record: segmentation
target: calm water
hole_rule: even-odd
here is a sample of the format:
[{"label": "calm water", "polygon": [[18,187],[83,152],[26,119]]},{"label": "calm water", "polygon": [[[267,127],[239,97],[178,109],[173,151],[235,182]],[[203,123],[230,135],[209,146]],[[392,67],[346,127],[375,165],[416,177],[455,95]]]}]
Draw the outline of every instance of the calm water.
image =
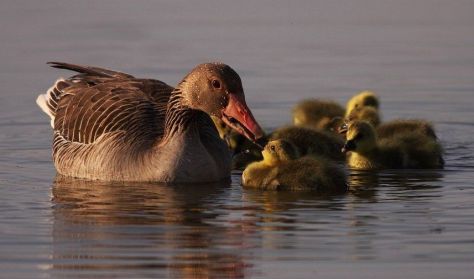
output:
[{"label": "calm water", "polygon": [[[0,278],[157,278],[161,277],[190,278],[224,277],[241,278],[402,278],[472,278],[474,257],[474,109],[474,1],[375,1],[234,1],[230,3],[207,0],[190,4],[186,1],[99,1],[1,1],[0,6],[1,43],[0,49]],[[241,75],[249,104],[263,127],[272,128],[288,123],[290,107],[304,97],[331,98],[343,102],[359,90],[368,88],[380,93],[384,120],[400,117],[426,118],[433,121],[445,146],[447,168],[441,171],[387,171],[375,174],[351,173],[353,190],[346,195],[329,197],[290,193],[264,193],[240,188],[240,173],[234,173],[231,185],[210,185],[195,187],[175,187],[153,184],[114,184],[85,182],[57,177],[50,157],[51,133],[48,120],[33,102],[59,76],[68,76],[68,72],[48,68],[44,63],[51,60],[100,65],[147,77],[155,77],[174,85],[196,64],[211,60],[220,60],[233,66]]]}]

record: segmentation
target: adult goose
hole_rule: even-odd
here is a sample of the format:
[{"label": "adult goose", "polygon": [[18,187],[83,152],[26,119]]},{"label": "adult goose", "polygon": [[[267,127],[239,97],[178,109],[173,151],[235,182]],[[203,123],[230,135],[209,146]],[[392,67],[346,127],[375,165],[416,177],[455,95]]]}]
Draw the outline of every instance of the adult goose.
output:
[{"label": "adult goose", "polygon": [[195,183],[210,182],[228,179],[230,175],[231,155],[225,143],[221,140],[209,115],[216,116],[254,142],[264,134],[246,104],[240,77],[230,66],[219,63],[208,63],[198,65],[174,88],[158,80],[137,78],[131,75],[101,68],[56,62],[48,62],[52,67],[71,70],[79,73],[67,79],[59,79],[46,93],[38,96],[37,103],[45,113],[49,114],[54,132],[53,143],[53,159],[57,171],[63,175],[89,179],[112,181],[150,181],[174,183]]}]

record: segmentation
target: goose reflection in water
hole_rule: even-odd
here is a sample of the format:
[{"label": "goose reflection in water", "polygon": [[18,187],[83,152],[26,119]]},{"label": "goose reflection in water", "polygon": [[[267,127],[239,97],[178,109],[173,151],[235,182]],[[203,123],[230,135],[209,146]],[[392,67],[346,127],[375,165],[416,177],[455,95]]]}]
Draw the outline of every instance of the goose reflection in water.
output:
[{"label": "goose reflection in water", "polygon": [[220,225],[212,222],[220,215],[216,209],[216,200],[221,199],[230,185],[209,184],[190,187],[143,183],[118,184],[80,180],[57,176],[52,187],[54,210],[53,245],[53,272],[76,274],[77,270],[88,276],[96,276],[102,273],[110,274],[151,275],[164,275],[182,278],[203,278],[216,277],[243,278],[246,270],[250,266],[242,256],[243,232],[238,228]]},{"label": "goose reflection in water", "polygon": [[[265,192],[240,188],[235,180],[233,184],[216,184],[188,187],[184,185],[173,186],[147,183],[129,183],[125,184],[84,181],[58,176],[53,185],[53,240],[52,273],[75,275],[79,271],[85,277],[97,277],[101,274],[111,277],[117,274],[125,276],[193,278],[241,278],[260,272],[262,263],[275,258],[293,261],[335,260],[340,259],[361,260],[376,259],[378,241],[393,229],[390,225],[398,215],[392,215],[393,211],[401,210],[403,214],[412,215],[411,209],[403,206],[405,200],[419,202],[423,205],[422,213],[434,208],[431,204],[439,200],[440,188],[443,182],[443,171],[400,170],[387,172],[352,172],[349,178],[351,191],[345,194],[324,196],[307,193],[283,192]],[[416,226],[416,231],[441,230],[437,225],[427,221]],[[384,210],[367,211],[367,202],[372,203],[385,202]],[[259,254],[254,251],[280,251],[273,253]],[[396,228],[403,233],[411,234],[403,228]],[[393,200],[401,202],[387,203],[387,200]],[[386,245],[393,245],[388,238]]]}]

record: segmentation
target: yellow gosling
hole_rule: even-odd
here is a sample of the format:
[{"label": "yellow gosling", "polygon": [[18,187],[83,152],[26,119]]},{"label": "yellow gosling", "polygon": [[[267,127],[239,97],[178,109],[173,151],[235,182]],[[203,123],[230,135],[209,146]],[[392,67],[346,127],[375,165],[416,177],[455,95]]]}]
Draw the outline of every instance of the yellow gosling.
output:
[{"label": "yellow gosling", "polygon": [[444,164],[442,156],[442,148],[438,141],[417,131],[411,131],[401,132],[391,137],[378,140],[376,132],[372,125],[366,122],[360,121],[355,121],[348,124],[346,136],[346,142],[342,152],[350,152],[347,159],[348,165],[352,168],[373,170],[371,169],[398,168],[442,168]]},{"label": "yellow gosling", "polygon": [[436,140],[437,136],[435,130],[433,126],[430,122],[424,120],[412,119],[399,119],[384,123],[377,127],[376,131],[379,138],[387,138],[395,136],[400,133],[404,133],[416,131],[426,136]]},{"label": "yellow gosling", "polygon": [[343,107],[337,103],[333,101],[313,99],[308,99],[302,101],[295,106],[292,111],[294,125],[301,126],[305,126],[317,129],[328,130],[335,130],[338,124],[337,120],[341,120],[344,115],[345,111]]},{"label": "yellow gosling", "polygon": [[262,152],[263,160],[259,162],[255,162],[247,166],[242,175],[242,184],[244,187],[255,188],[263,190],[278,190],[301,191],[332,192],[345,192],[347,189],[347,180],[345,172],[333,162],[322,159],[318,160],[312,157],[302,157],[300,158],[296,147],[288,141],[282,140],[274,140],[267,144]]},{"label": "yellow gosling", "polygon": [[345,156],[340,151],[344,144],[344,139],[334,133],[302,127],[294,126],[288,126],[275,130],[270,136],[270,140],[282,139],[290,142],[295,145],[299,153],[302,156],[310,155],[311,156],[321,156],[338,161],[345,161]]},{"label": "yellow gosling", "polygon": [[379,111],[373,107],[369,106],[365,106],[363,107],[358,107],[353,109],[350,114],[346,117],[345,122],[360,121],[364,121],[369,122],[372,126],[376,127],[379,126],[380,122],[380,118]]},{"label": "yellow gosling", "polygon": [[[211,115],[211,117],[218,131],[219,135],[227,144],[229,148],[233,153],[231,168],[234,170],[243,170],[246,166],[252,162],[257,161],[262,159],[261,154],[261,148],[237,132],[236,132],[228,126],[221,120]],[[262,139],[258,141],[260,143],[267,140],[263,136]]]},{"label": "yellow gosling", "polygon": [[377,96],[374,92],[366,90],[360,92],[349,100],[346,106],[346,112],[345,116],[347,117],[351,113],[353,109],[358,108],[365,107],[367,106],[375,108],[377,111],[379,108],[379,100]]}]

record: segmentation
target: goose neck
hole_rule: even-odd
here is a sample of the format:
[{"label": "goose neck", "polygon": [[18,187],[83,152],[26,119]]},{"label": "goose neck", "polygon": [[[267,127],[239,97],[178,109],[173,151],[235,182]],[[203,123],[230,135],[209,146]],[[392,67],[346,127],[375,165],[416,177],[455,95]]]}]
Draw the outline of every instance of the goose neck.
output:
[{"label": "goose neck", "polygon": [[182,133],[188,129],[193,122],[197,111],[189,107],[186,103],[185,95],[183,93],[182,89],[178,86],[171,94],[168,104],[167,109],[165,120],[165,138],[171,137],[177,133]]}]

